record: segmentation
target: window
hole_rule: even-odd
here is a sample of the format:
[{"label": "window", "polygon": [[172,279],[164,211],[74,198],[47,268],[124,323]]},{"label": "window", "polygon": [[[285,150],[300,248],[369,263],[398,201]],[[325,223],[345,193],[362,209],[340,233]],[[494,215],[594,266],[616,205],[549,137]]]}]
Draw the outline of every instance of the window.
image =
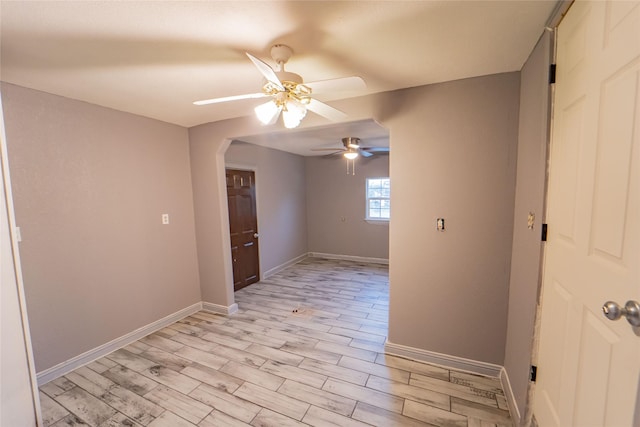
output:
[{"label": "window", "polygon": [[388,221],[390,218],[390,178],[367,178],[366,183],[366,201],[367,205],[366,216],[366,220],[381,220]]}]

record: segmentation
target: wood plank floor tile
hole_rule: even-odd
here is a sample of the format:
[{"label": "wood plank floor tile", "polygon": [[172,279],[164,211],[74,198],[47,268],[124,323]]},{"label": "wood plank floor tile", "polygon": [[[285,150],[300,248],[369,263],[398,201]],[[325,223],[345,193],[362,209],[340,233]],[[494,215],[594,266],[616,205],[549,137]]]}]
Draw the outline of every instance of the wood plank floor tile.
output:
[{"label": "wood plank floor tile", "polygon": [[89,426],[89,425],[73,414],[69,414],[69,415],[60,420],[53,424],[49,427],[85,427]]},{"label": "wood plank floor tile", "polygon": [[406,399],[403,411],[403,415],[423,421],[434,425],[446,427],[467,427],[467,417],[432,406],[426,405],[412,400]]},{"label": "wood plank floor tile", "polygon": [[171,340],[200,350],[209,352],[218,346],[214,342],[206,341],[198,337],[194,337],[176,331],[176,333],[170,337]]},{"label": "wood plank floor tile", "polygon": [[226,414],[220,411],[214,410],[211,414],[198,424],[198,427],[250,427],[251,425],[241,421]]},{"label": "wood plank floor tile", "polygon": [[142,342],[150,346],[152,346],[168,352],[176,352],[185,345],[169,339],[164,337],[157,334],[151,334],[141,339]]},{"label": "wood plank floor tile", "polygon": [[283,351],[295,354],[304,358],[308,358],[321,361],[332,364],[337,364],[341,357],[341,355],[327,351],[318,349],[314,347],[310,348],[311,347],[302,346],[294,344],[287,344],[281,347]]},{"label": "wood plank floor tile", "polygon": [[98,427],[142,427],[142,425],[134,421],[130,418],[121,413],[117,413],[117,414],[110,418]]},{"label": "wood plank floor tile", "polygon": [[[215,345],[208,352],[229,360],[233,360],[254,367],[259,368],[267,359],[249,351],[240,350],[222,345]],[[250,344],[247,350],[254,348],[255,344]]]},{"label": "wood plank floor tile", "polygon": [[162,415],[155,419],[148,427],[196,427],[196,425],[176,415],[169,411],[165,411]]},{"label": "wood plank floor tile", "polygon": [[392,426],[415,427],[433,426],[432,424],[428,424],[382,408],[362,402],[358,402],[354,411],[352,418],[356,419],[374,426]]},{"label": "wood plank floor tile", "polygon": [[396,356],[380,353],[376,359],[376,363],[382,365],[431,377],[440,379],[445,381],[449,381],[449,370],[445,368]]},{"label": "wood plank floor tile", "polygon": [[239,350],[245,350],[252,342],[237,339],[226,335],[222,335],[218,333],[208,332],[202,335],[202,338],[213,343],[221,345]]},{"label": "wood plank floor tile", "polygon": [[66,377],[83,389],[128,417],[145,426],[165,410],[143,398],[137,394],[120,386],[103,376],[85,367],[81,367],[70,373]]},{"label": "wood plank floor tile", "polygon": [[318,389],[321,388],[328,377],[324,375],[316,373],[294,366],[289,365],[272,360],[269,360],[259,368],[262,370],[286,379],[291,379]]},{"label": "wood plank floor tile", "polygon": [[349,382],[359,385],[365,385],[369,375],[366,373],[351,369],[311,359],[306,359],[298,365],[300,368],[325,375],[348,382]]},{"label": "wood plank floor tile", "polygon": [[119,385],[139,395],[143,395],[158,386],[158,382],[152,380],[144,376],[121,365],[118,365],[101,374],[104,376]]},{"label": "wood plank floor tile", "polygon": [[116,410],[79,387],[76,387],[56,397],[57,402],[70,412],[92,426],[98,426],[116,414]]},{"label": "wood plank floor tile", "polygon": [[303,423],[316,427],[325,427],[329,426],[342,427],[368,427],[371,425],[338,414],[334,412],[313,406],[311,406],[302,420]]},{"label": "wood plank floor tile", "polygon": [[175,352],[175,354],[181,357],[197,363],[201,365],[209,367],[213,369],[219,369],[230,360],[223,357],[204,351],[188,346],[184,346]]},{"label": "wood plank floor tile", "polygon": [[146,370],[155,365],[154,362],[139,356],[124,349],[119,349],[109,354],[107,357],[113,361],[134,371],[139,372]]},{"label": "wood plank floor tile", "polygon": [[[187,394],[201,384],[201,381],[193,379],[193,378],[164,367],[160,365],[155,365],[150,368],[140,372],[143,375],[182,393]],[[190,367],[184,368],[189,369]]]},{"label": "wood plank floor tile", "polygon": [[[43,416],[43,422],[45,426],[49,426],[60,420],[64,418],[71,413],[50,397],[41,391],[40,394],[40,399],[41,409]],[[56,395],[62,394],[61,392]]]},{"label": "wood plank floor tile", "polygon": [[152,361],[157,365],[160,365],[175,371],[179,371],[192,364],[194,362],[187,359],[179,356],[179,355],[170,353],[154,347],[150,347],[149,349],[140,354],[140,356]]},{"label": "wood plank floor tile", "polygon": [[401,414],[404,400],[386,393],[381,392],[368,388],[330,378],[321,389],[329,392],[343,396],[347,398],[366,403]]},{"label": "wood plank floor tile", "polygon": [[478,418],[482,420],[497,423],[510,424],[511,421],[509,412],[498,408],[494,408],[479,404],[474,402],[470,402],[456,397],[451,397],[451,412],[471,417]]},{"label": "wood plank floor tile", "polygon": [[222,367],[220,371],[232,376],[254,384],[274,391],[278,389],[283,384],[284,380],[283,378],[264,371],[241,364],[233,361],[230,361]]},{"label": "wood plank floor tile", "polygon": [[400,382],[409,384],[410,372],[403,370],[361,360],[346,356],[343,356],[337,365],[347,368],[359,371]]},{"label": "wood plank floor tile", "polygon": [[168,387],[163,386],[159,386],[145,395],[146,399],[159,405],[184,419],[196,424],[206,417],[213,409],[200,401],[186,395]]},{"label": "wood plank floor tile", "polygon": [[269,347],[254,343],[247,347],[246,351],[262,357],[263,362],[260,366],[268,359],[276,361],[285,364],[296,366],[300,364],[304,360],[304,356],[297,355],[290,352],[271,348]]},{"label": "wood plank floor tile", "polygon": [[351,415],[357,401],[326,391],[306,385],[300,383],[292,380],[286,380],[278,390],[278,392],[293,398],[297,399],[315,406],[329,410],[345,416]]},{"label": "wood plank floor tile", "polygon": [[202,402],[207,405],[243,422],[249,423],[262,408],[260,406],[238,397],[218,388],[203,384],[190,393],[189,396]]},{"label": "wood plank floor tile", "polygon": [[139,341],[137,341],[133,343],[124,347],[124,349],[130,352],[135,354],[139,354],[148,349],[149,347],[148,345],[143,342]]},{"label": "wood plank floor tile", "polygon": [[254,419],[251,423],[251,426],[258,427],[306,427],[306,424],[297,421],[276,412],[263,408]]},{"label": "wood plank floor tile", "polygon": [[244,381],[240,379],[208,367],[196,363],[182,370],[181,373],[192,378],[196,378],[200,381],[211,386],[230,393],[234,392]]},{"label": "wood plank floor tile", "polygon": [[378,356],[378,352],[367,350],[361,349],[347,345],[339,344],[331,342],[324,341],[320,341],[315,345],[315,349],[329,352],[341,355],[344,355],[370,362],[374,362]]},{"label": "wood plank floor tile", "polygon": [[50,397],[53,398],[56,396],[65,392],[66,391],[52,382],[50,382],[45,384],[40,387],[40,392],[45,394]]},{"label": "wood plank floor tile", "polygon": [[450,409],[450,396],[445,394],[425,389],[379,377],[371,375],[367,382],[366,387],[409,400],[440,408],[449,411]]},{"label": "wood plank floor tile", "polygon": [[98,373],[102,373],[113,367],[117,365],[118,364],[114,362],[107,358],[102,358],[85,365],[89,368],[93,370]]},{"label": "wood plank floor tile", "polygon": [[300,425],[358,427],[366,425],[382,426],[465,425],[469,427],[511,427],[507,402],[498,379],[454,371],[404,358],[383,354],[388,327],[388,266],[349,261],[308,258],[236,293],[237,313],[227,316],[205,311],[197,312],[41,387],[43,415],[47,426],[144,427],[296,426]]},{"label": "wood plank floor tile", "polygon": [[249,401],[255,404],[287,416],[299,421],[305,414],[310,405],[300,401],[250,383],[245,383],[233,393],[234,395],[241,398]]},{"label": "wood plank floor tile", "polygon": [[500,384],[500,380],[498,378],[486,377],[469,373],[452,371],[450,377],[450,381],[453,383],[463,385],[482,390],[485,390],[495,394],[504,394]]},{"label": "wood plank floor tile", "polygon": [[440,392],[466,400],[482,404],[488,406],[497,407],[496,395],[490,392],[483,390],[476,389],[471,387],[453,383],[435,378],[430,377],[415,373],[411,373],[410,384],[411,385],[422,388]]}]

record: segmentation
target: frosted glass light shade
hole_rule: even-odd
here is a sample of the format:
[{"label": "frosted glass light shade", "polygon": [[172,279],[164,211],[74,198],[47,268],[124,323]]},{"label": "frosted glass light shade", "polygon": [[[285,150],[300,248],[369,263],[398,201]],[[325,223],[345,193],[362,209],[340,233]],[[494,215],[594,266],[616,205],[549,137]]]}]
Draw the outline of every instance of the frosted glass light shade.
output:
[{"label": "frosted glass light shade", "polygon": [[288,100],[282,114],[283,114],[283,121],[286,128],[294,128],[298,126],[306,114],[306,109],[304,105],[297,101],[293,100]]},{"label": "frosted glass light shade", "polygon": [[354,151],[348,151],[343,154],[343,156],[346,158],[350,160],[353,160],[358,157],[358,153]]},{"label": "frosted glass light shade", "polygon": [[269,101],[254,108],[257,117],[262,124],[267,125],[275,123],[282,109],[282,107],[276,105],[276,103],[272,101]]}]

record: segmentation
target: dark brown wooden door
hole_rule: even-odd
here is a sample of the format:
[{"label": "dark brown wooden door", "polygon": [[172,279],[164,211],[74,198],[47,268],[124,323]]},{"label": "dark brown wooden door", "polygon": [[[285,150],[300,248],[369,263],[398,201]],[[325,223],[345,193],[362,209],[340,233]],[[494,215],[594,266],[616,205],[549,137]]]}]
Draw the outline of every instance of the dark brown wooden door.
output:
[{"label": "dark brown wooden door", "polygon": [[231,241],[231,251],[233,266],[234,291],[236,291],[260,280],[259,272],[258,234],[255,195],[255,172],[249,171],[226,169],[226,179]]}]

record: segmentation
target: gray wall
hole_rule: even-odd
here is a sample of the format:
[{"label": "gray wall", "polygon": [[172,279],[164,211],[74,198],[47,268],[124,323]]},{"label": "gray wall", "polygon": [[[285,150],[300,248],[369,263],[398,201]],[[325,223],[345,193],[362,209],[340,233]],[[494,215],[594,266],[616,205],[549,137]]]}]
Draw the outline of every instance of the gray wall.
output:
[{"label": "gray wall", "polygon": [[[42,371],[200,301],[189,156],[188,134],[185,128],[8,84],[2,85],[8,147],[17,222],[22,232],[21,255],[36,369]],[[162,213],[170,214],[170,225],[161,225]]]},{"label": "gray wall", "polygon": [[[233,303],[233,294],[224,172],[226,151],[233,137],[268,132],[278,127],[261,127],[250,117],[205,124],[188,130],[172,125],[5,84],[8,142],[18,220],[23,229],[23,260],[38,371],[44,369],[201,300],[227,307]],[[497,364],[504,362],[514,198],[519,88],[519,73],[506,73],[333,102],[353,120],[373,118],[390,130],[392,194],[393,205],[389,239],[391,305],[388,340],[396,344]],[[301,127],[325,125],[326,120],[310,114]],[[447,232],[435,232],[435,218],[446,217]],[[160,226],[160,213],[171,213],[171,226]]]},{"label": "gray wall", "polygon": [[[519,73],[507,73],[420,87],[399,93],[398,111],[389,123],[383,122],[390,129],[392,153],[390,161],[393,214],[390,232],[390,316],[388,340],[392,343],[470,359],[502,365],[504,358],[513,216],[518,121]],[[445,218],[446,232],[435,231],[437,217]]]},{"label": "gray wall", "polygon": [[[550,33],[545,32],[521,71],[520,117],[514,221],[513,228],[513,245],[510,280],[508,324],[504,366],[507,371],[521,417],[525,417],[525,408],[527,397],[529,370],[531,359],[540,265],[541,245],[540,237],[543,214],[547,141],[549,92],[548,73],[550,58]],[[527,219],[529,211],[535,214],[535,223],[533,229],[527,229]]]},{"label": "gray wall", "polygon": [[256,181],[256,202],[258,214],[259,248],[261,273],[268,273],[307,253],[307,231],[305,169],[305,161],[302,156],[237,141],[233,141],[225,153],[225,162],[229,167],[238,166],[255,171]]},{"label": "gray wall", "polygon": [[[392,184],[392,219],[390,225],[390,306],[389,339],[392,343],[502,365],[504,360],[513,216],[518,125],[519,73],[513,72],[427,86],[333,102],[334,106],[346,112],[352,120],[373,118],[390,130],[390,173]],[[237,136],[268,132],[278,127],[261,127],[250,117],[200,125],[189,130],[197,233],[203,299],[224,305],[233,300],[229,255],[228,221],[224,216],[227,201],[224,195],[224,152],[231,139]],[[302,123],[303,128],[327,123],[322,119],[310,114]],[[434,230],[436,217],[446,217],[447,231],[442,234]]]},{"label": "gray wall", "polygon": [[366,208],[365,196],[366,178],[383,177],[389,176],[389,156],[385,154],[366,158],[360,157],[355,160],[356,173],[347,175],[345,159],[341,156],[323,157],[306,157],[307,205],[309,252],[314,252],[384,259],[389,258],[389,222],[365,222]]}]

